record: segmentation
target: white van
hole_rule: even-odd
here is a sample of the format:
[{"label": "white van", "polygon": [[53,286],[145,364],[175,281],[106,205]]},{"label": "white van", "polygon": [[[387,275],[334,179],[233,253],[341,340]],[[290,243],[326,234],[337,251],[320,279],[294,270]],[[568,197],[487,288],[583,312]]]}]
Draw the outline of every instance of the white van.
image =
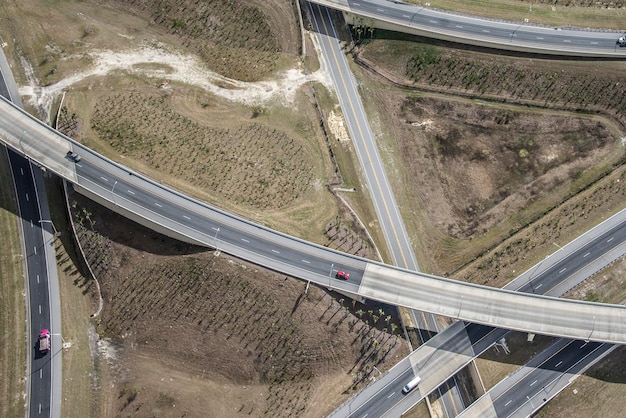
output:
[{"label": "white van", "polygon": [[403,387],[402,392],[403,394],[407,394],[411,391],[420,383],[421,379],[419,376],[417,376],[414,378]]}]

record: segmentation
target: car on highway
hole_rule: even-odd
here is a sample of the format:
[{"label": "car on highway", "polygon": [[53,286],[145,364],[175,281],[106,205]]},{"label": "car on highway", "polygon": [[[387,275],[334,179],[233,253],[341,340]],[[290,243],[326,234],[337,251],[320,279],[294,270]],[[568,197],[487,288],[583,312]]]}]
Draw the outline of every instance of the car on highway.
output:
[{"label": "car on highway", "polygon": [[618,38],[617,42],[616,42],[618,46],[622,47],[626,47],[626,33],[625,33],[619,38]]},{"label": "car on highway", "polygon": [[412,391],[416,386],[420,383],[421,379],[418,375],[409,382],[403,387],[402,392],[405,395]]},{"label": "car on highway", "polygon": [[68,151],[65,157],[76,163],[80,162],[82,158],[76,153],[72,151]]},{"label": "car on highway", "polygon": [[344,280],[348,280],[350,278],[350,274],[347,272],[340,270],[336,273],[336,276],[334,276],[338,279]]},{"label": "car on highway", "polygon": [[45,329],[42,329],[39,335],[39,351],[42,353],[46,353],[50,351],[51,343],[51,339],[49,330],[44,328]]}]

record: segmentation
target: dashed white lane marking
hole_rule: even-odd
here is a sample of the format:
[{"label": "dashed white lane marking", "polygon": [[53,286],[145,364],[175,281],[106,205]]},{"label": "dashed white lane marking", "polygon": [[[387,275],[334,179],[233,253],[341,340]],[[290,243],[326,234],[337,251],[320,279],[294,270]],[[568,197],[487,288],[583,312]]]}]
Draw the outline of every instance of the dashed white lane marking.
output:
[{"label": "dashed white lane marking", "polygon": [[250,241],[246,239],[242,238],[241,239],[241,240],[247,243],[251,242]]},{"label": "dashed white lane marking", "polygon": [[219,231],[219,228],[213,227],[211,228],[215,231]]},{"label": "dashed white lane marking", "polygon": [[37,249],[38,248],[34,247],[34,252],[35,256],[37,253]]},{"label": "dashed white lane marking", "polygon": [[36,276],[37,280],[38,285],[40,282],[40,276],[38,275]]},{"label": "dashed white lane marking", "polygon": [[509,405],[511,402],[512,404],[512,400],[509,400],[505,405],[505,407]]},{"label": "dashed white lane marking", "polygon": [[108,179],[102,176],[99,177],[104,181],[107,181],[108,183]]},{"label": "dashed white lane marking", "polygon": [[535,287],[535,289],[540,289],[538,288],[542,287],[543,283],[540,284]]},{"label": "dashed white lane marking", "polygon": [[25,195],[27,201],[29,201],[29,195],[27,192]]},{"label": "dashed white lane marking", "polygon": [[395,392],[393,392],[386,398],[389,399],[394,395],[395,395]]},{"label": "dashed white lane marking", "polygon": [[136,195],[134,194],[136,193],[131,190],[127,190],[128,193],[134,195]]},{"label": "dashed white lane marking", "polygon": [[158,207],[162,208],[163,206],[160,204],[156,202],[155,201],[155,205]]},{"label": "dashed white lane marking", "polygon": [[42,312],[42,309],[40,304],[39,306],[39,314],[43,313]]},{"label": "dashed white lane marking", "polygon": [[590,254],[590,252],[586,252],[588,253],[584,254],[583,258],[589,256]]},{"label": "dashed white lane marking", "polygon": [[303,259],[302,262],[309,264],[310,264],[310,261],[306,260]]},{"label": "dashed white lane marking", "polygon": [[40,369],[40,377],[42,380],[43,376],[43,371],[44,370]]},{"label": "dashed white lane marking", "polygon": [[531,387],[538,382],[537,381],[536,379],[535,381],[533,381],[530,385]]},{"label": "dashed white lane marking", "polygon": [[188,220],[192,220],[191,219],[189,216],[185,215],[183,215],[184,218]]},{"label": "dashed white lane marking", "polygon": [[555,366],[555,367],[559,367],[562,363],[562,361],[559,361]]},{"label": "dashed white lane marking", "polygon": [[559,271],[559,275],[560,274],[566,271],[567,268],[563,268],[563,269]]},{"label": "dashed white lane marking", "polygon": [[614,239],[614,237],[609,238],[606,242],[608,242],[606,243],[613,241]]},{"label": "dashed white lane marking", "polygon": [[24,174],[23,168],[20,168],[21,175],[25,175]]},{"label": "dashed white lane marking", "polygon": [[277,254],[280,253],[279,251],[272,249],[272,252],[277,253]]}]

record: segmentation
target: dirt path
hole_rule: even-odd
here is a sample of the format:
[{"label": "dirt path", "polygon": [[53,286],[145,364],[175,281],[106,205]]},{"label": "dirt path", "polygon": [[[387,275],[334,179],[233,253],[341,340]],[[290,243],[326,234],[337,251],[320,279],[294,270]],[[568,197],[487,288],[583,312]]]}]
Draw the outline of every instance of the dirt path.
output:
[{"label": "dirt path", "polygon": [[22,96],[29,96],[27,103],[38,108],[48,117],[53,100],[65,89],[91,76],[103,76],[115,71],[123,70],[133,74],[185,83],[200,87],[211,93],[221,97],[248,105],[254,105],[277,101],[286,106],[292,105],[297,90],[303,84],[312,81],[316,81],[330,87],[333,83],[323,68],[309,75],[305,75],[301,68],[293,68],[279,74],[276,79],[252,83],[239,81],[221,76],[207,69],[196,56],[183,54],[168,50],[164,47],[145,46],[138,50],[117,52],[113,51],[93,51],[88,54],[94,63],[90,70],[78,73],[50,86],[42,87],[38,85],[38,81],[33,75],[32,67],[26,62],[21,60],[30,85],[21,87],[19,91]]}]

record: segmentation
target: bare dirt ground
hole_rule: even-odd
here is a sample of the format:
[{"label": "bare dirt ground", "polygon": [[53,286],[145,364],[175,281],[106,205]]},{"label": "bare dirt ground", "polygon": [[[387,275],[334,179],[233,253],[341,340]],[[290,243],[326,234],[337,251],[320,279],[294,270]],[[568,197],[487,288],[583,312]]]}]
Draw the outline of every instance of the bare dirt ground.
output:
[{"label": "bare dirt ground", "polygon": [[[359,61],[369,68],[363,75],[367,79],[376,74],[366,89],[369,103],[384,104],[369,107],[384,135],[382,148],[388,156],[389,164],[407,224],[417,221],[413,226],[414,240],[435,274],[448,274],[537,219],[620,164],[625,155],[624,132],[611,117],[581,115],[570,112],[515,106],[486,100],[479,92],[457,90],[458,96],[423,92],[418,89],[423,83],[407,82],[404,71],[408,57],[424,54],[417,43],[410,47],[399,41],[374,41],[367,44],[359,54]],[[449,88],[434,82],[424,86],[432,90]],[[437,73],[438,65],[445,66],[447,61],[437,62],[428,70]],[[535,63],[536,72],[541,73],[544,63]],[[391,82],[406,86],[405,90],[399,87],[390,88]],[[400,46],[393,56],[389,54],[395,44]],[[437,56],[437,47],[429,46]],[[420,213],[427,214],[427,218],[414,215]]]},{"label": "bare dirt ground", "polygon": [[96,321],[101,338],[99,344],[100,362],[109,363],[113,376],[112,386],[99,386],[103,396],[98,415],[132,414],[138,416],[185,414],[189,416],[321,416],[330,412],[343,400],[378,374],[375,368],[384,370],[408,353],[396,318],[383,310],[361,305],[312,287],[308,295],[304,295],[305,283],[274,274],[231,258],[170,240],[121,218],[75,194],[75,222],[79,226],[78,236],[100,282],[106,307]]}]

